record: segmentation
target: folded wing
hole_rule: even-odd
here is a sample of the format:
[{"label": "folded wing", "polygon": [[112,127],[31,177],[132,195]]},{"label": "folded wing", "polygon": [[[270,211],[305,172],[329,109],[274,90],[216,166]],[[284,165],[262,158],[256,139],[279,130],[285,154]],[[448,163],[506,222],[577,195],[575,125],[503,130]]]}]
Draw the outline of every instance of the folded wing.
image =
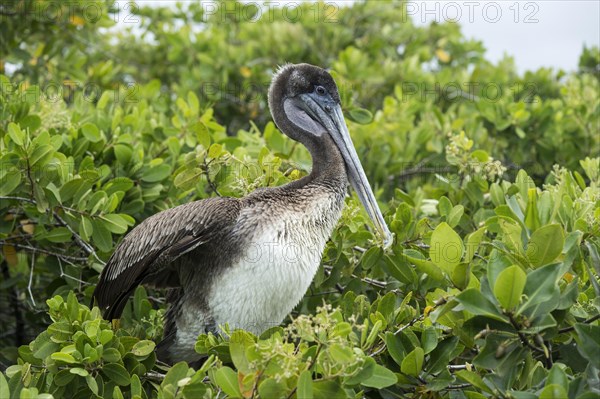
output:
[{"label": "folded wing", "polygon": [[129,296],[139,284],[145,283],[158,287],[180,287],[179,275],[172,265],[180,257],[214,240],[235,223],[240,209],[239,200],[231,198],[211,198],[182,205],[159,213],[150,217],[137,226],[124,238],[110,258],[101,275],[93,295],[107,320],[119,318]]}]

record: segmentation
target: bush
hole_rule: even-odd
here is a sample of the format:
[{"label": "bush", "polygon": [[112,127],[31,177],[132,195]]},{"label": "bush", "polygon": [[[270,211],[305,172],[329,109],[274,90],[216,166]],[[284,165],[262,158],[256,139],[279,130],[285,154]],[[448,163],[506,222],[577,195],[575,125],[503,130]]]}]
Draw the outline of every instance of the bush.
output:
[{"label": "bush", "polygon": [[[597,49],[584,49],[577,74],[542,69],[519,76],[508,58],[495,65],[486,61],[481,43],[465,40],[456,24],[415,27],[394,2],[360,2],[334,11],[337,24],[314,20],[311,13],[323,3],[300,5],[301,20],[290,22],[278,8],[269,19],[222,18],[193,3],[177,9],[132,7],[126,16],[118,2],[93,2],[102,18],[90,19],[84,2],[60,3],[69,18],[59,24],[42,12],[56,3],[27,1],[0,6],[3,17],[0,57],[13,67],[0,76],[0,258],[2,270],[0,332],[0,397],[252,397],[440,397],[591,398],[598,394],[600,363],[599,295],[600,291],[600,162],[597,126],[600,109]],[[86,307],[103,265],[129,228],[152,214],[192,200],[214,196],[242,196],[260,187],[277,186],[299,178],[311,167],[308,152],[280,133],[269,119],[265,93],[274,68],[285,61],[313,63],[332,68],[357,150],[396,239],[390,251],[382,251],[356,198],[349,197],[341,221],[327,245],[321,266],[307,295],[286,322],[258,337],[237,329],[220,337],[200,335],[195,349],[207,359],[197,371],[182,363],[169,367],[155,362],[154,345],[162,336],[163,294],[138,288],[119,325],[103,321],[97,308]],[[143,35],[153,34],[150,43],[132,30],[105,30],[124,16],[141,18]],[[70,79],[75,89],[56,93],[49,89]],[[220,2],[218,7],[243,7],[242,3]],[[26,22],[30,27],[27,36],[19,29]]]}]

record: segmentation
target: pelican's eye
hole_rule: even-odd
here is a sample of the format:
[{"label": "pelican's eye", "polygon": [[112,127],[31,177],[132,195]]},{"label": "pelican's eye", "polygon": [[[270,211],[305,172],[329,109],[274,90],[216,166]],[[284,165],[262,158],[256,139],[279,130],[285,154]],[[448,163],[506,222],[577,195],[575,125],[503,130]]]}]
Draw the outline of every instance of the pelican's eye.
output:
[{"label": "pelican's eye", "polygon": [[322,86],[316,86],[316,90],[315,88],[316,93],[322,96],[324,96],[326,93],[326,89]]}]

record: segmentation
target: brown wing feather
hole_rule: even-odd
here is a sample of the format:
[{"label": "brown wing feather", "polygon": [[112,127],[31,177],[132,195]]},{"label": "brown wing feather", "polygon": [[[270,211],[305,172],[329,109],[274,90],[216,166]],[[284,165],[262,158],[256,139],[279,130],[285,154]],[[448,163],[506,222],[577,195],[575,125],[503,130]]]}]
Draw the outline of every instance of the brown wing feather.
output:
[{"label": "brown wing feather", "polygon": [[176,270],[168,268],[177,258],[212,240],[235,222],[240,209],[240,201],[232,198],[212,198],[186,204],[161,212],[150,217],[137,226],[124,238],[110,258],[101,275],[93,295],[107,319],[118,318],[131,292],[141,283],[150,283],[157,287],[175,287],[180,285]]}]

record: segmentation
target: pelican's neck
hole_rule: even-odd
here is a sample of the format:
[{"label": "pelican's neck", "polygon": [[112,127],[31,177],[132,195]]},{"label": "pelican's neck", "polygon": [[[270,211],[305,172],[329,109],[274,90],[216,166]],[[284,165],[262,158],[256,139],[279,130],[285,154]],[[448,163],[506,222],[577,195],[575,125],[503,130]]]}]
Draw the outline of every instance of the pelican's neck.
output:
[{"label": "pelican's neck", "polygon": [[304,143],[311,155],[312,159],[312,169],[310,174],[289,184],[295,188],[299,188],[311,184],[325,185],[331,187],[346,189],[348,184],[346,168],[343,158],[339,150],[329,135],[325,134],[317,140],[308,143]]}]

